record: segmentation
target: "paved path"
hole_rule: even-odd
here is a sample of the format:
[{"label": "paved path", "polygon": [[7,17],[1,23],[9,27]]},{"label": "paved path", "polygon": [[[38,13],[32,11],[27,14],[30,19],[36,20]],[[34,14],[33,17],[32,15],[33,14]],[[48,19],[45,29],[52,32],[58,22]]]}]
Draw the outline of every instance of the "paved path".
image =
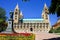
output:
[{"label": "paved path", "polygon": [[47,33],[36,33],[35,32],[36,36],[35,40],[40,40],[52,38],[60,37],[60,35],[53,34]]}]

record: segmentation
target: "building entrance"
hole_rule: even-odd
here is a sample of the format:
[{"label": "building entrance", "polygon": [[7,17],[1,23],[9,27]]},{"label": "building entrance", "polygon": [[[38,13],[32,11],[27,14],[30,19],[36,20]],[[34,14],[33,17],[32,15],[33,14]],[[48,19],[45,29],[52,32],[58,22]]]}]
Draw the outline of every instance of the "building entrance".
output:
[{"label": "building entrance", "polygon": [[30,31],[33,31],[33,28],[30,28]]}]

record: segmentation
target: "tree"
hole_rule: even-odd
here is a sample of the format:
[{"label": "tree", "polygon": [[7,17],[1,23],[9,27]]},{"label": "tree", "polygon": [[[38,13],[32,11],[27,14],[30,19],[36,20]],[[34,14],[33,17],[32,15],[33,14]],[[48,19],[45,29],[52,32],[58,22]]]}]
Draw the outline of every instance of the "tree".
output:
[{"label": "tree", "polygon": [[52,29],[48,32],[50,33],[60,33],[60,27],[59,27],[56,29],[50,28]]},{"label": "tree", "polygon": [[55,32],[58,33],[60,33],[60,27],[58,27]]},{"label": "tree", "polygon": [[5,30],[7,26],[6,19],[6,13],[4,9],[0,7],[0,32],[4,31]]},{"label": "tree", "polygon": [[56,29],[52,29],[54,28],[52,27],[49,32],[50,33],[55,33]]},{"label": "tree", "polygon": [[57,17],[59,17],[60,15],[60,0],[51,0],[51,4],[49,8],[49,10],[50,14],[54,14],[57,13]]}]

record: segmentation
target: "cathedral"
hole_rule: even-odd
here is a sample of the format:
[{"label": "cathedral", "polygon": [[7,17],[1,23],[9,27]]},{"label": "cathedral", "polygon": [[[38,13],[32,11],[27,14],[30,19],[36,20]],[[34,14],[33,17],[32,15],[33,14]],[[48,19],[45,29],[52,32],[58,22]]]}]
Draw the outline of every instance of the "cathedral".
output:
[{"label": "cathedral", "polygon": [[[13,29],[16,33],[24,33],[27,32],[27,33],[34,33],[37,32],[38,33],[38,32],[47,32],[48,33],[49,31],[51,26],[50,27],[49,14],[48,13],[49,13],[49,11],[48,8],[46,4],[44,4],[44,7],[42,11],[42,15],[41,16],[43,17],[39,19],[25,19],[23,18],[23,13],[20,11],[18,4],[16,6],[13,13]],[[10,25],[10,26],[12,27],[12,26],[11,26],[12,24],[11,24],[12,22],[10,20],[8,21],[8,26]],[[10,22],[11,22],[11,23]]]}]

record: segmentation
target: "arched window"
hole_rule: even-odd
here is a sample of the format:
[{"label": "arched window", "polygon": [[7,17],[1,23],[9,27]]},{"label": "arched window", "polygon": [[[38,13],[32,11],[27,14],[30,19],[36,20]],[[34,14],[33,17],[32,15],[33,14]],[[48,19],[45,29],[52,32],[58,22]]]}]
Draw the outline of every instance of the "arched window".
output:
[{"label": "arched window", "polygon": [[15,12],[15,15],[17,15],[17,12]]},{"label": "arched window", "polygon": [[48,15],[46,13],[46,19],[48,19]]}]

